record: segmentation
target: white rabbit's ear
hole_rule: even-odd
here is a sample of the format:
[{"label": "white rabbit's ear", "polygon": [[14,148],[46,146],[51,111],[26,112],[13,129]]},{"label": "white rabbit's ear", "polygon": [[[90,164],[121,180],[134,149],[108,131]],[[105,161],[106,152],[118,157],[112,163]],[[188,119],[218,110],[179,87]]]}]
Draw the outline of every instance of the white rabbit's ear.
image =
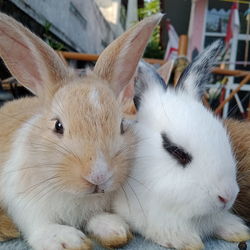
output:
[{"label": "white rabbit's ear", "polygon": [[6,15],[1,13],[0,16],[0,55],[11,73],[17,80],[19,82],[37,96],[52,95],[56,89],[68,79],[69,73],[67,68],[59,57],[52,48],[51,48],[39,38],[19,23],[12,18]]},{"label": "white rabbit's ear", "polygon": [[159,74],[154,68],[154,67],[148,64],[143,61],[140,61],[140,62],[137,69],[137,73],[135,79],[135,88],[134,93],[135,91],[134,99],[134,103],[136,107],[137,111],[139,109],[143,96],[146,91],[150,91],[154,88],[158,88],[162,91],[166,91],[167,89],[167,85],[163,79]]},{"label": "white rabbit's ear", "polygon": [[153,30],[158,23],[161,19],[163,15],[159,13],[150,17],[146,18],[137,24],[127,31],[114,41],[103,51],[98,59],[94,69],[94,71],[100,78],[105,80],[109,82],[117,97],[119,94],[132,78],[135,72],[138,63],[142,56],[148,41],[151,35]]},{"label": "white rabbit's ear", "polygon": [[217,40],[203,51],[200,55],[198,55],[192,63],[185,69],[180,78],[177,84],[177,89],[183,89],[188,93],[195,98],[200,100],[203,95],[204,94],[206,85],[208,82],[212,67],[214,64],[216,60],[216,58],[222,50],[223,46],[223,41],[219,40]]}]

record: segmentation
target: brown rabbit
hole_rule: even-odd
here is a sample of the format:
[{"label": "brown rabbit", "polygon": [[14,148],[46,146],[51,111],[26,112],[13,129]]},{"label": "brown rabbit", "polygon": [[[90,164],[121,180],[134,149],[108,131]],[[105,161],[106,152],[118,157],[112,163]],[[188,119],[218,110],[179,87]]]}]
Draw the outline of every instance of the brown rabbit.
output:
[{"label": "brown rabbit", "polygon": [[231,119],[224,121],[227,128],[230,136],[233,148],[236,156],[238,172],[237,177],[240,188],[240,191],[233,208],[235,212],[243,218],[250,224],[250,121],[239,121]]},{"label": "brown rabbit", "polygon": [[[103,52],[98,60],[93,72],[89,72],[87,76],[79,77],[66,67],[56,53],[40,39],[9,16],[0,13],[0,55],[10,71],[21,84],[33,92],[37,97],[24,98],[6,104],[0,110],[0,198],[2,207],[7,211],[30,245],[36,250],[45,249],[91,249],[91,242],[80,229],[99,240],[106,246],[119,246],[127,243],[131,236],[127,224],[118,216],[107,212],[110,206],[110,200],[114,192],[126,179],[133,153],[134,137],[129,127],[125,126],[122,115],[122,108],[118,100],[119,94],[131,79],[153,29],[163,15],[158,14],[139,23],[116,40]],[[3,232],[8,238],[17,235],[7,220],[7,225],[11,230]],[[1,218],[6,218],[2,212]]]}]

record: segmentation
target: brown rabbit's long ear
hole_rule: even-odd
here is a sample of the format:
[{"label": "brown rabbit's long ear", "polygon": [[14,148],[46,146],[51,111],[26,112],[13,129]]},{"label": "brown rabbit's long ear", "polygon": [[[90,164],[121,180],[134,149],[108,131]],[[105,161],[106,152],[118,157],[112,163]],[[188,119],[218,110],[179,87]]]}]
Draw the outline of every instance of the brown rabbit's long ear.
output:
[{"label": "brown rabbit's long ear", "polygon": [[109,45],[101,54],[95,66],[94,71],[101,78],[108,81],[117,96],[122,90],[129,82],[133,76],[135,72],[138,63],[142,56],[148,41],[154,28],[159,22],[164,14],[159,13],[150,17],[146,18],[134,26],[123,34]]},{"label": "brown rabbit's long ear", "polygon": [[157,70],[157,71],[163,79],[167,85],[168,83],[171,75],[172,69],[173,71],[174,61],[171,60],[166,62],[158,69]]},{"label": "brown rabbit's long ear", "polygon": [[52,95],[65,81],[69,75],[68,69],[63,63],[59,56],[48,45],[22,25],[7,15],[0,13],[0,55],[11,73],[19,82],[37,96]]}]

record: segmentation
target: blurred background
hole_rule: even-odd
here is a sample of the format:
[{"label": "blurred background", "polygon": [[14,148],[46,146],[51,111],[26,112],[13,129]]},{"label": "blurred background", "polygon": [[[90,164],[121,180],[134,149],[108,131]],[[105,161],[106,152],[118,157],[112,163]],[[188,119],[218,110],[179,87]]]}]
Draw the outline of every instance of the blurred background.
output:
[{"label": "blurred background", "polygon": [[[223,39],[225,43],[225,48],[223,52],[218,58],[213,74],[207,86],[207,93],[204,97],[204,104],[215,111],[215,113],[223,117],[236,117],[240,119],[250,119],[250,86],[249,82],[250,60],[249,44],[250,36],[250,0],[112,0],[0,0],[0,11],[8,14],[26,26],[58,52],[64,62],[77,70],[81,75],[86,66],[93,66],[103,49],[126,30],[143,18],[159,12],[166,13],[165,17],[153,33],[145,52],[144,57],[157,68],[167,63],[166,71],[168,71],[168,84],[176,84],[184,68],[207,46],[217,39]],[[15,81],[1,62],[0,67],[0,103],[25,95],[30,94]]]}]

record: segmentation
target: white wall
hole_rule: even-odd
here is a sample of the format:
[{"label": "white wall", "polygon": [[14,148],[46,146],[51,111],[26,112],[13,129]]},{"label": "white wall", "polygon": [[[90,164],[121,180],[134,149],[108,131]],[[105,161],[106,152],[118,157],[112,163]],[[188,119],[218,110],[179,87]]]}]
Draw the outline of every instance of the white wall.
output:
[{"label": "white wall", "polygon": [[100,53],[115,37],[115,35],[107,21],[105,20],[96,4],[93,0],[41,0],[9,0],[33,18],[43,26],[47,20],[49,22],[53,25],[50,30],[63,41],[80,52],[91,53]]}]

